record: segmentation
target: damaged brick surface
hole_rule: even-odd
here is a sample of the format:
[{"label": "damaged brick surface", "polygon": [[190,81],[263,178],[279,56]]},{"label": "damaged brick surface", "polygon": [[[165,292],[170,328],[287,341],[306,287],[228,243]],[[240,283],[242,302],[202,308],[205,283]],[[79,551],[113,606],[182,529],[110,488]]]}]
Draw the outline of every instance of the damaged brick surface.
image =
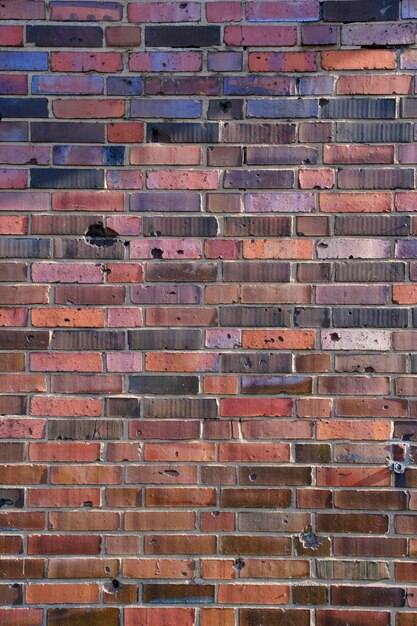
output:
[{"label": "damaged brick surface", "polygon": [[0,12],[0,624],[8,626],[411,626],[417,625],[417,213],[416,173],[417,155],[417,0],[2,0]]}]

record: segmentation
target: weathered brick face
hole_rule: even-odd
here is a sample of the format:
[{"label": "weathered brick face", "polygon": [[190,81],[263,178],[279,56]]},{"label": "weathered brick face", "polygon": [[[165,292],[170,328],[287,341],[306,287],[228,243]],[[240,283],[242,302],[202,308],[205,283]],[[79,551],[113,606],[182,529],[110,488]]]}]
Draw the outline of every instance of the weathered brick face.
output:
[{"label": "weathered brick face", "polygon": [[417,242],[417,149],[417,0],[2,0],[0,8],[0,625],[10,626],[417,626]]}]

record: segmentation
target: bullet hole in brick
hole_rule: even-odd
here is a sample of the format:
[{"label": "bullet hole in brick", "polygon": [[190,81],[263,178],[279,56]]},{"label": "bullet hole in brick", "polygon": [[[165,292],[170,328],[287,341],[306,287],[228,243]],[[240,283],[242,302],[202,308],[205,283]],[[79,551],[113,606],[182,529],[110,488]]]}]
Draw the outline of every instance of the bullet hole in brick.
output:
[{"label": "bullet hole in brick", "polygon": [[319,248],[328,248],[328,244],[324,242],[320,242],[317,244]]},{"label": "bullet hole in brick", "polygon": [[14,501],[9,498],[0,498],[0,508],[4,506],[12,506],[14,505]]},{"label": "bullet hole in brick", "polygon": [[215,517],[218,517],[220,515],[220,511],[212,511],[212,515]]},{"label": "bullet hole in brick", "polygon": [[257,479],[257,474],[255,473],[251,473],[249,476],[249,480],[252,482],[256,481]]},{"label": "bullet hole in brick", "polygon": [[163,257],[163,250],[155,247],[151,250],[151,254],[152,258],[157,259],[162,259]]},{"label": "bullet hole in brick", "polygon": [[388,405],[384,404],[383,407],[383,409],[387,410],[389,407]]},{"label": "bullet hole in brick", "polygon": [[278,341],[280,342],[284,342],[284,338],[282,336],[278,336]]},{"label": "bullet hole in brick", "polygon": [[226,112],[230,111],[230,110],[232,106],[232,102],[229,100],[222,100],[224,101],[219,101],[219,106],[222,111]]},{"label": "bullet hole in brick", "polygon": [[84,501],[83,503],[83,507],[89,507],[87,508],[93,507],[93,502],[91,501]]},{"label": "bullet hole in brick", "polygon": [[163,473],[166,475],[170,476],[175,477],[179,476],[179,472],[175,470],[165,470]]},{"label": "bullet hole in brick", "polygon": [[31,342],[35,339],[34,335],[30,334],[28,335],[27,336],[27,341]]},{"label": "bullet hole in brick", "polygon": [[136,432],[136,436],[140,436],[139,437],[142,435],[142,431],[141,430],[137,430]]},{"label": "bullet hole in brick", "polygon": [[244,560],[241,558],[239,558],[235,560],[234,566],[237,571],[241,571],[245,566],[246,564]]},{"label": "bullet hole in brick", "polygon": [[161,231],[152,231],[150,234],[151,237],[157,237],[161,236]]},{"label": "bullet hole in brick", "polygon": [[317,550],[323,543],[323,539],[310,530],[300,533],[300,540],[304,548],[308,548],[313,550]]},{"label": "bullet hole in brick", "polygon": [[151,545],[155,545],[157,544],[157,540],[155,539],[151,539],[150,542]]},{"label": "bullet hole in brick", "polygon": [[319,101],[319,106],[324,106],[328,104],[329,102],[329,100],[325,98],[320,98]]},{"label": "bullet hole in brick", "polygon": [[32,428],[29,427],[28,429],[29,433],[30,434],[34,433],[33,432]]},{"label": "bullet hole in brick", "polygon": [[66,322],[70,322],[70,319],[68,318],[64,318],[65,323]]},{"label": "bullet hole in brick", "polygon": [[112,582],[113,587],[116,589],[118,589],[120,585],[120,583],[117,579],[113,579]]},{"label": "bullet hole in brick", "polygon": [[105,565],[104,571],[105,573],[109,573],[110,571],[110,567],[106,566]]},{"label": "bullet hole in brick", "polygon": [[375,370],[372,366],[369,366],[365,367],[364,371],[367,373],[371,373],[375,372]]},{"label": "bullet hole in brick", "polygon": [[16,583],[12,584],[10,586],[11,589],[19,589],[19,585]]},{"label": "bullet hole in brick", "polygon": [[349,255],[349,257],[348,257],[350,260],[354,258],[354,256],[353,255]]},{"label": "bullet hole in brick", "polygon": [[175,295],[178,293],[174,290],[170,291],[167,293],[170,295]]},{"label": "bullet hole in brick", "polygon": [[177,250],[177,254],[180,255],[184,255],[184,251],[182,249],[178,249],[180,250]]},{"label": "bullet hole in brick", "polygon": [[123,245],[126,247],[130,246],[130,241],[127,240],[123,242]]},{"label": "bullet hole in brick", "polygon": [[33,157],[29,160],[28,164],[31,165],[38,165],[38,162],[36,158],[34,157]]},{"label": "bullet hole in brick", "polygon": [[103,273],[109,274],[111,273],[111,269],[110,269],[105,266],[101,266],[101,269]]},{"label": "bullet hole in brick", "polygon": [[117,234],[112,228],[104,227],[102,222],[98,222],[89,226],[85,235],[87,242],[98,247],[108,247],[114,245],[117,241]]},{"label": "bullet hole in brick", "polygon": [[180,3],[179,7],[181,8],[179,9],[186,9],[188,5],[188,3]]},{"label": "bullet hole in brick", "polygon": [[188,574],[186,573],[188,572],[182,571],[181,574],[182,576],[187,577]]},{"label": "bullet hole in brick", "polygon": [[337,342],[338,340],[339,342],[341,338],[339,334],[337,333],[331,333],[330,338],[331,340]]}]

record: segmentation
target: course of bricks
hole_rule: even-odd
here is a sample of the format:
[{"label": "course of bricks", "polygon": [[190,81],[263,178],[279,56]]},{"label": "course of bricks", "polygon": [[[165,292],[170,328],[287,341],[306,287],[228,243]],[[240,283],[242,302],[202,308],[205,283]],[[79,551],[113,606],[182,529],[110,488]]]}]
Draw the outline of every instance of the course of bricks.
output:
[{"label": "course of bricks", "polygon": [[76,0],[0,0],[0,440],[0,625],[5,626],[417,626],[417,149],[417,0],[219,0],[172,2]]}]

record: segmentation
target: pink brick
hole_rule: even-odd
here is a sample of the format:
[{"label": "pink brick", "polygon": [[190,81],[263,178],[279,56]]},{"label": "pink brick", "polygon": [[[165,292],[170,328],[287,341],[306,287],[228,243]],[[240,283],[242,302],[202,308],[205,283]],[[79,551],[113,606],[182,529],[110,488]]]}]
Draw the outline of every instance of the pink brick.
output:
[{"label": "pink brick", "polygon": [[189,22],[200,20],[201,6],[199,2],[188,2],[184,3],[178,2],[144,2],[138,3],[130,3],[128,6],[128,18],[130,22],[183,22]]},{"label": "pink brick", "polygon": [[238,22],[242,20],[242,8],[240,3],[235,1],[222,1],[218,2],[206,2],[206,14],[207,22]]},{"label": "pink brick", "polygon": [[147,238],[132,241],[130,247],[130,259],[197,259],[202,257],[202,242],[194,239],[160,239]]},{"label": "pink brick", "polygon": [[205,331],[205,347],[212,349],[233,349],[241,347],[241,329],[229,328],[231,329],[209,329]]},{"label": "pink brick", "polygon": [[254,26],[226,26],[224,32],[224,41],[227,45],[238,46],[292,46],[296,44],[296,27],[290,26]]},{"label": "pink brick", "polygon": [[141,52],[131,53],[129,57],[129,70],[135,72],[197,72],[201,70],[202,66],[202,57],[200,52],[176,52]]},{"label": "pink brick", "polygon": [[107,227],[113,229],[117,234],[122,235],[139,235],[141,232],[141,226],[142,222],[141,217],[131,216],[125,215],[115,215],[107,217],[106,223]]},{"label": "pink brick", "polygon": [[111,52],[51,52],[51,70],[62,72],[91,72],[91,71],[108,73],[109,72],[119,72],[123,69],[122,57],[121,53]]},{"label": "pink brick", "polygon": [[236,259],[240,258],[241,242],[236,240],[214,239],[205,241],[205,254],[206,258],[215,259]]},{"label": "pink brick", "polygon": [[317,257],[320,259],[343,258],[348,259],[356,258],[360,259],[375,258],[389,258],[391,250],[391,244],[389,240],[375,239],[358,239],[348,238],[333,238],[320,240],[317,244]]},{"label": "pink brick", "polygon": [[14,144],[15,145],[0,145],[0,163],[5,164],[18,164],[45,165],[49,163],[49,148],[41,146],[22,146]]},{"label": "pink brick", "polygon": [[287,213],[298,212],[311,212],[315,211],[316,203],[316,197],[311,193],[249,193],[245,194],[245,210],[248,212],[267,212],[283,212]]},{"label": "pink brick", "polygon": [[126,353],[120,352],[107,352],[106,358],[107,368],[109,372],[142,372],[142,354],[135,352]]},{"label": "pink brick", "polygon": [[299,181],[301,189],[331,189],[335,184],[335,171],[330,169],[312,169],[310,170],[300,170],[299,175]]},{"label": "pink brick", "polygon": [[352,330],[348,329],[332,329],[331,331],[327,330],[321,331],[321,347],[325,350],[347,350],[351,351],[356,350],[362,351],[375,350],[379,351],[390,350],[391,346],[391,331],[367,329]]},{"label": "pink brick", "polygon": [[291,2],[276,0],[274,2],[268,1],[250,1],[246,3],[246,17],[248,21],[307,21],[320,19],[320,8],[318,0],[292,0]]},{"label": "pink brick", "polygon": [[178,170],[159,170],[147,172],[147,189],[194,189],[198,190],[211,189],[217,189],[219,186],[219,172],[214,170],[196,170],[192,171]]},{"label": "pink brick", "polygon": [[39,352],[30,355],[30,367],[31,371],[64,372],[102,372],[103,368],[102,357],[100,353],[80,352],[46,353]]},{"label": "pink brick", "polygon": [[349,285],[340,284],[338,285],[318,285],[316,288],[316,301],[320,304],[345,304],[349,305],[360,304],[387,304],[389,291],[387,285]]},{"label": "pink brick", "polygon": [[202,163],[202,148],[197,146],[173,146],[157,145],[147,144],[149,145],[137,146],[130,148],[130,163],[133,165],[198,165]]},{"label": "pink brick", "polygon": [[27,187],[28,179],[28,171],[21,169],[13,169],[0,169],[0,189],[23,189]]},{"label": "pink brick", "polygon": [[131,308],[128,307],[124,308],[109,308],[108,313],[108,327],[128,327],[132,328],[139,327],[143,325],[143,319],[142,310],[139,308]]},{"label": "pink brick", "polygon": [[26,235],[28,232],[28,216],[16,216],[0,215],[0,235]]},{"label": "pink brick", "polygon": [[0,46],[23,46],[23,26],[15,25],[17,26],[10,25],[5,26],[0,26]]},{"label": "pink brick", "polygon": [[0,327],[13,327],[26,326],[28,318],[28,313],[26,309],[20,308],[16,309],[8,308],[0,308]]},{"label": "pink brick", "polygon": [[104,279],[104,275],[102,269],[99,265],[91,263],[48,263],[36,262],[32,264],[32,279],[34,282],[57,283],[101,283]]}]

